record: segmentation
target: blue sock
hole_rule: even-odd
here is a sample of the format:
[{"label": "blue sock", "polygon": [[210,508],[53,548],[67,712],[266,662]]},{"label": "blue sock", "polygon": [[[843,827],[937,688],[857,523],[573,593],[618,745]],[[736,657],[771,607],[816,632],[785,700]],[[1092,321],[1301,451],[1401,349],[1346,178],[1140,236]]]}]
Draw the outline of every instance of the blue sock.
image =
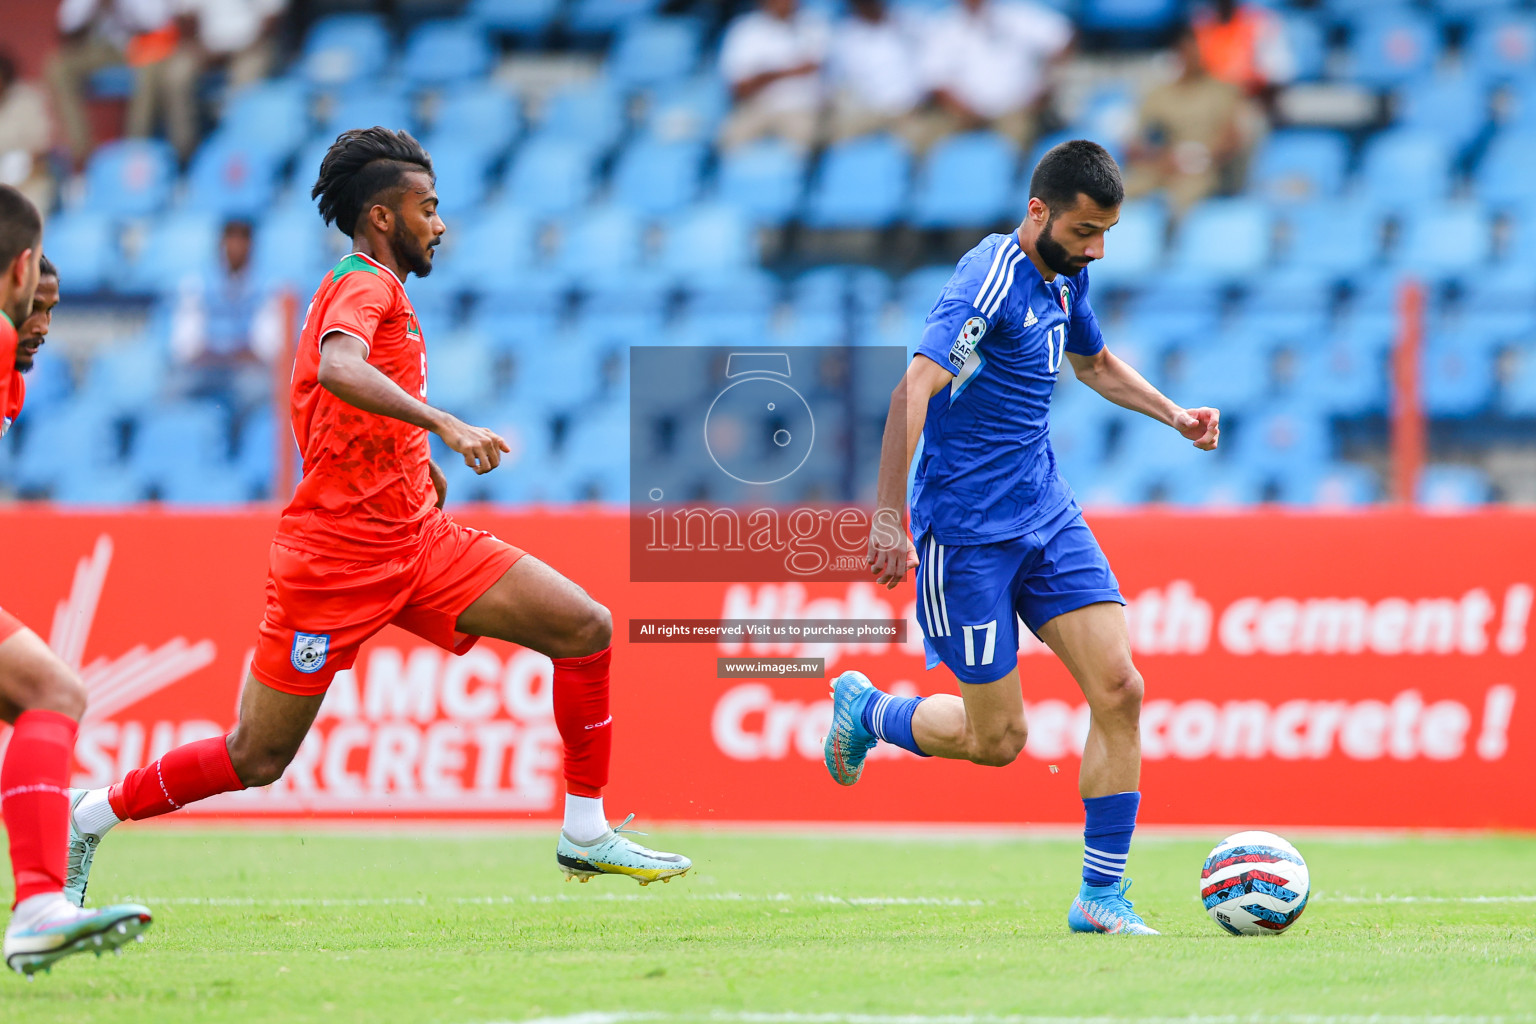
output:
[{"label": "blue sock", "polygon": [[1086,814],[1083,883],[1088,886],[1101,887],[1117,884],[1124,874],[1140,801],[1140,792],[1133,791],[1083,799]]},{"label": "blue sock", "polygon": [[917,706],[924,698],[920,697],[898,697],[877,690],[875,696],[866,701],[861,713],[861,721],[864,727],[879,739],[896,745],[921,756],[929,756],[919,749],[913,736],[911,722]]}]

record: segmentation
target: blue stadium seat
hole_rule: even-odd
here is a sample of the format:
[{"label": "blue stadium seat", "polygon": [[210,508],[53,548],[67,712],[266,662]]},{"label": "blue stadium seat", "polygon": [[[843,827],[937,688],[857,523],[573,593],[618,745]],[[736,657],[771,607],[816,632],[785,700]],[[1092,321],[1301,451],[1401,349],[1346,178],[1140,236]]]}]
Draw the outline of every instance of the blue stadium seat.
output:
[{"label": "blue stadium seat", "polygon": [[1465,45],[1467,64],[1481,73],[1495,78],[1516,79],[1527,77],[1536,61],[1536,17],[1524,12],[1494,13],[1479,20],[1470,33]]},{"label": "blue stadium seat", "polygon": [[344,90],[330,96],[328,112],[322,122],[321,137],[328,144],[346,130],[379,126],[396,130],[414,130],[414,125],[411,104],[406,94],[391,86],[370,89]]},{"label": "blue stadium seat", "polygon": [[255,488],[239,471],[237,467],[231,465],[201,466],[178,464],[157,480],[160,499],[168,505],[199,508],[215,508],[241,504],[252,499]]},{"label": "blue stadium seat", "polygon": [[148,481],[158,484],[181,472],[201,470],[226,465],[229,452],[228,417],[222,406],[210,401],[185,401],[166,405],[152,405],[140,412],[129,454],[129,464]]},{"label": "blue stadium seat", "polygon": [[917,269],[909,273],[899,282],[897,300],[901,308],[915,316],[920,324],[936,303],[942,290],[954,273],[954,266],[940,264]]},{"label": "blue stadium seat", "polygon": [[1356,508],[1369,505],[1379,500],[1381,493],[1381,481],[1374,470],[1363,464],[1334,461],[1317,466],[1299,467],[1294,471],[1282,473],[1279,477],[1280,497],[1285,504],[1326,510]]},{"label": "blue stadium seat", "polygon": [[1296,396],[1313,403],[1322,411],[1349,416],[1386,412],[1388,400],[1387,352],[1392,337],[1386,332],[1347,331],[1320,344],[1305,344],[1292,347],[1296,360]]},{"label": "blue stadium seat", "polygon": [[1439,133],[1454,150],[1460,151],[1477,139],[1488,122],[1491,112],[1486,78],[1469,70],[1456,73],[1438,73],[1411,80],[1404,84],[1396,94],[1397,123],[1402,127]]},{"label": "blue stadium seat", "polygon": [[77,401],[91,405],[105,416],[129,415],[156,405],[167,376],[168,364],[165,354],[159,347],[140,339],[106,349],[93,357],[87,365]]},{"label": "blue stadium seat", "polygon": [[[254,412],[241,423],[234,450],[233,466],[253,495],[270,495],[276,459],[277,419],[271,406],[264,406]],[[295,470],[300,466],[301,460],[295,445]],[[291,437],[285,416],[285,436]]]},{"label": "blue stadium seat", "polygon": [[30,491],[52,489],[71,469],[87,472],[104,469],[115,461],[118,449],[118,430],[111,411],[81,395],[43,414],[27,418],[23,443],[11,468],[13,480],[18,487]]},{"label": "blue stadium seat", "polygon": [[59,406],[68,401],[74,392],[73,375],[69,358],[61,353],[51,352],[46,347],[34,361],[33,368],[26,374],[25,413],[28,418]]},{"label": "blue stadium seat", "polygon": [[1349,156],[1348,140],[1342,133],[1322,130],[1282,130],[1274,133],[1267,138],[1253,158],[1250,185],[1253,190],[1266,198],[1288,202],[1307,201],[1337,196],[1343,183]]},{"label": "blue stadium seat", "polygon": [[742,212],[731,206],[707,202],[675,216],[668,221],[660,258],[660,266],[667,272],[680,275],[708,273],[716,269],[751,265],[755,262],[756,246],[751,224]]},{"label": "blue stadium seat", "polygon": [[624,109],[621,97],[610,80],[604,77],[566,87],[556,92],[547,99],[539,121],[538,134],[541,139],[557,139],[579,141],[591,151],[603,151],[612,146],[624,129]]},{"label": "blue stadium seat", "polygon": [[443,277],[454,283],[459,290],[484,290],[535,265],[537,261],[537,225],[533,217],[522,207],[506,202],[478,209],[473,216],[464,218],[463,225],[451,224],[436,262],[433,278]]},{"label": "blue stadium seat", "polygon": [[1528,133],[1500,133],[1489,145],[1478,165],[1474,178],[1478,197],[1496,207],[1532,206],[1531,169],[1536,166],[1536,132]]},{"label": "blue stadium seat", "polygon": [[538,36],[546,33],[553,27],[565,0],[471,0],[465,14],[475,22],[492,30],[525,36]]},{"label": "blue stadium seat", "polygon": [[254,147],[261,147],[279,159],[290,156],[310,133],[308,94],[303,83],[293,77],[260,82],[247,87],[231,96],[219,124],[220,133]]},{"label": "blue stadium seat", "polygon": [[1475,270],[1489,261],[1493,250],[1492,226],[1486,211],[1476,203],[1461,202],[1438,205],[1408,217],[1395,250],[1393,264],[1433,278]]},{"label": "blue stadium seat", "polygon": [[522,145],[509,165],[504,184],[507,200],[536,215],[560,214],[586,204],[593,191],[594,157],[590,146],[581,142],[556,138],[535,138]]},{"label": "blue stadium seat", "polygon": [[1087,29],[1126,32],[1153,32],[1165,29],[1175,23],[1182,13],[1182,5],[1176,0],[1082,0],[1079,17],[1081,25]]},{"label": "blue stadium seat", "polygon": [[805,173],[805,156],[797,150],[775,138],[746,145],[721,157],[718,178],[718,199],[742,209],[764,223],[779,224],[789,219],[800,201]]},{"label": "blue stadium seat", "polygon": [[477,318],[486,316],[488,310],[497,310],[525,317],[555,315],[564,311],[574,287],[569,274],[553,270],[534,270],[507,276],[506,280],[493,280],[482,288],[473,288],[472,292],[480,297]]},{"label": "blue stadium seat", "polygon": [[470,19],[426,21],[412,31],[406,42],[401,69],[411,83],[423,86],[440,87],[484,78],[492,67],[494,53],[484,31]]},{"label": "blue stadium seat", "polygon": [[1176,236],[1171,255],[1172,266],[1177,272],[1232,280],[1258,272],[1268,264],[1273,241],[1273,222],[1268,208],[1256,199],[1235,198],[1209,200],[1197,206],[1187,214]]},{"label": "blue stadium seat", "polygon": [[638,267],[643,260],[644,226],[634,210],[618,204],[593,205],[576,213],[562,224],[560,244],[554,260],[557,268],[578,276],[593,272],[627,270]]},{"label": "blue stadium seat", "polygon": [[820,267],[804,272],[791,283],[789,291],[790,300],[797,312],[842,314],[847,307],[849,280],[852,268],[838,265]]},{"label": "blue stadium seat", "polygon": [[1120,221],[1107,234],[1105,240],[1105,258],[1091,267],[1090,275],[1093,285],[1137,284],[1150,278],[1163,266],[1168,228],[1167,209],[1159,200],[1129,200],[1121,206]]},{"label": "blue stadium seat", "polygon": [[476,330],[471,329],[452,332],[445,337],[432,339],[428,367],[427,394],[433,404],[449,410],[468,410],[478,408],[492,398],[494,375],[490,372],[493,359],[493,345],[490,339]]},{"label": "blue stadium seat", "polygon": [[461,143],[457,138],[439,138],[430,154],[433,166],[440,213],[449,219],[470,213],[481,205],[487,193],[489,170],[491,161],[477,145]]},{"label": "blue stadium seat", "polygon": [[612,192],[615,200],[645,214],[658,215],[674,213],[691,203],[697,195],[704,154],[703,144],[695,142],[664,142],[642,138],[626,148],[619,159],[613,175]]},{"label": "blue stadium seat", "polygon": [[1328,44],[1325,30],[1319,19],[1305,14],[1292,14],[1282,19],[1284,37],[1293,58],[1296,79],[1300,81],[1311,81],[1322,77],[1325,71],[1328,53]]},{"label": "blue stadium seat", "polygon": [[918,227],[938,228],[991,225],[1009,212],[1015,167],[1019,156],[1016,146],[1008,139],[994,132],[974,132],[949,137],[936,145],[929,153],[917,180],[909,220]]},{"label": "blue stadium seat", "polygon": [[609,72],[617,83],[626,88],[644,88],[683,79],[691,73],[698,62],[702,33],[700,24],[690,18],[678,17],[646,18],[631,20],[623,26],[609,54]]},{"label": "blue stadium seat", "polygon": [[675,279],[661,270],[626,270],[600,271],[585,275],[577,282],[585,315],[584,322],[588,329],[603,333],[618,324],[627,330],[636,327],[639,320],[651,326],[662,319],[676,287]]},{"label": "blue stadium seat", "polygon": [[218,218],[210,214],[193,211],[172,213],[152,220],[132,262],[125,264],[118,278],[119,290],[170,295],[190,278],[202,279],[221,266],[219,248],[221,224]]},{"label": "blue stadium seat", "polygon": [[1292,267],[1265,274],[1250,282],[1241,309],[1241,316],[1262,320],[1269,334],[1282,333],[1298,333],[1315,337],[1322,330],[1331,310],[1335,295],[1334,282],[1328,273],[1315,271],[1306,267]]},{"label": "blue stadium seat", "polygon": [[324,236],[336,229],[325,226],[312,209],[299,208],[283,211],[263,219],[257,224],[252,253],[253,270],[258,280],[265,286],[285,285],[306,292],[316,287],[319,277],[332,265]]},{"label": "blue stadium seat", "polygon": [[573,5],[568,18],[569,29],[579,34],[590,35],[604,35],[614,32],[630,21],[655,13],[661,6],[661,0],[572,0]]},{"label": "blue stadium seat", "polygon": [[696,276],[683,282],[688,294],[688,309],[693,312],[757,312],[767,315],[777,301],[780,288],[778,280],[771,274],[760,268],[738,268],[718,271],[712,274]]},{"label": "blue stadium seat", "polygon": [[1378,134],[1367,143],[1356,183],[1358,199],[1385,208],[1396,208],[1433,202],[1444,197],[1449,189],[1451,160],[1447,144],[1440,134],[1409,129],[1396,129]]},{"label": "blue stadium seat", "polygon": [[1477,466],[1439,464],[1426,466],[1417,483],[1416,498],[1419,505],[1429,511],[1442,512],[1453,512],[1477,507],[1493,500],[1492,485],[1487,473]]},{"label": "blue stadium seat", "polygon": [[910,156],[902,144],[887,136],[872,136],[839,143],[827,149],[821,169],[806,203],[805,222],[816,228],[880,228],[891,224],[898,217],[906,195],[910,168]]},{"label": "blue stadium seat", "polygon": [[146,496],[146,482],[128,467],[110,466],[91,469],[74,465],[67,467],[50,494],[53,502],[65,506],[89,508],[108,508],[138,503]]},{"label": "blue stadium seat", "polygon": [[1491,406],[1495,395],[1496,383],[1493,353],[1488,347],[1467,343],[1471,338],[1452,336],[1433,339],[1423,352],[1420,387],[1425,410],[1432,417],[1456,418],[1476,415]]},{"label": "blue stadium seat", "polygon": [[1268,384],[1268,352],[1262,342],[1226,335],[1185,341],[1175,346],[1171,362],[1174,370],[1170,377],[1159,382],[1162,388],[1180,396],[1179,400],[1191,405],[1233,409],[1245,408],[1263,398]]},{"label": "blue stadium seat", "polygon": [[1220,459],[1205,458],[1192,461],[1164,477],[1164,501],[1176,508],[1202,509],[1213,511],[1248,509],[1264,502],[1267,475]]},{"label": "blue stadium seat", "polygon": [[1425,17],[1409,10],[1375,10],[1357,19],[1352,28],[1349,49],[1351,77],[1367,85],[1390,88],[1428,72],[1440,52],[1440,40],[1437,26]]},{"label": "blue stadium seat", "polygon": [[1437,0],[1434,7],[1438,13],[1451,19],[1460,19],[1467,16],[1480,15],[1511,10],[1519,4],[1520,0]]},{"label": "blue stadium seat", "polygon": [[889,275],[877,267],[856,266],[851,268],[849,284],[853,308],[855,315],[877,315],[891,302],[893,295],[893,283]]},{"label": "blue stadium seat", "polygon": [[159,140],[130,139],[106,143],[93,153],[86,167],[86,207],[97,212],[122,217],[145,216],[156,213],[168,203],[177,176],[175,156],[169,145]]},{"label": "blue stadium seat", "polygon": [[1238,427],[1232,430],[1232,457],[1252,471],[1268,474],[1294,472],[1299,467],[1315,467],[1330,459],[1332,443],[1326,419],[1315,407],[1308,404],[1293,404],[1273,407],[1266,411],[1250,410]]},{"label": "blue stadium seat", "polygon": [[1376,263],[1382,248],[1383,228],[1381,215],[1363,203],[1324,201],[1282,207],[1280,215],[1286,226],[1287,243],[1282,250],[1277,266],[1288,269],[1303,269],[1335,276],[1348,276]]},{"label": "blue stadium seat", "polygon": [[455,142],[490,160],[505,152],[518,135],[521,127],[521,118],[517,97],[507,89],[490,82],[478,82],[451,90],[441,97],[434,116],[431,130],[422,142],[435,158],[443,142]]},{"label": "blue stadium seat", "polygon": [[719,75],[711,72],[688,79],[660,84],[647,93],[644,106],[644,133],[649,137],[663,141],[709,140],[713,138],[719,125],[730,108],[729,90]]},{"label": "blue stadium seat", "polygon": [[[508,400],[517,407],[533,411],[560,413],[582,410],[595,397],[599,382],[600,349],[590,336],[577,332],[562,338],[562,343],[529,346],[516,352],[514,385]],[[610,444],[624,451],[624,435],[610,439]]]},{"label": "blue stadium seat", "polygon": [[278,184],[280,157],[265,142],[252,144],[226,130],[215,134],[205,141],[193,159],[188,175],[188,190],[184,208],[225,216],[255,217],[270,208]]},{"label": "blue stadium seat", "polygon": [[67,210],[49,219],[45,228],[44,251],[60,270],[60,288],[65,297],[84,294],[115,285],[115,277],[120,268],[115,227],[110,216],[89,210]]},{"label": "blue stadium seat", "polygon": [[384,68],[390,53],[390,39],[382,17],[376,14],[355,13],[331,15],[316,23],[309,31],[299,63],[303,75],[312,84],[329,87],[348,85],[377,76]]}]

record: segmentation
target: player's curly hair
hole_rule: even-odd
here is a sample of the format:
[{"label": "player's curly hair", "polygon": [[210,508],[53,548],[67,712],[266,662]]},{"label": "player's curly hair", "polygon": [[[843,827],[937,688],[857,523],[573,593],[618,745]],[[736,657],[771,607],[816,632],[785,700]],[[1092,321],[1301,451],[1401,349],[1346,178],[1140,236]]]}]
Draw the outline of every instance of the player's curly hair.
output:
[{"label": "player's curly hair", "polygon": [[1104,147],[1090,140],[1078,139],[1061,143],[1048,151],[1035,166],[1030,183],[1030,198],[1039,198],[1052,212],[1072,207],[1081,193],[1098,205],[1107,208],[1117,206],[1124,200],[1124,188],[1119,168],[1114,159]]},{"label": "player's curly hair", "polygon": [[431,159],[419,142],[408,133],[376,126],[368,129],[351,129],[338,136],[323,159],[310,197],[318,200],[319,212],[327,224],[333,224],[350,238],[354,236],[363,213],[373,205],[382,193],[402,190],[405,175],[412,171],[424,171],[435,179]]},{"label": "player's curly hair", "polygon": [[38,209],[26,196],[13,186],[0,184],[0,271],[8,269],[20,254],[36,247],[41,239],[42,223]]}]

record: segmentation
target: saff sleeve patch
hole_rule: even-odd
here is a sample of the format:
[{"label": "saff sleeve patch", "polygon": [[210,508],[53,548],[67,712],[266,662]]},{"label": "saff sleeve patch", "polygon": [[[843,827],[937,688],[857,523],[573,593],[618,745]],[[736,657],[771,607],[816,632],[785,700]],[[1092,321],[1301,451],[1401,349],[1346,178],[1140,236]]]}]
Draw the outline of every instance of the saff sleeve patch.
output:
[{"label": "saff sleeve patch", "polygon": [[956,370],[962,369],[988,328],[987,322],[983,317],[973,316],[966,320],[951,348],[948,358]]}]

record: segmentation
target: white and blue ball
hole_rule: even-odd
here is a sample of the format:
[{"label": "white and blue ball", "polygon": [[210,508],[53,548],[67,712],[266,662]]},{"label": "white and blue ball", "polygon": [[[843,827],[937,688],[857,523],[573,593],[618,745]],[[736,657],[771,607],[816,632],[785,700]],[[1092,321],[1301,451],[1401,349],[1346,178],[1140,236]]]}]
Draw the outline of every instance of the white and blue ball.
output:
[{"label": "white and blue ball", "polygon": [[1233,935],[1275,935],[1285,930],[1302,915],[1310,894],[1309,870],[1301,854],[1285,839],[1265,831],[1248,831],[1235,834],[1222,841],[1206,859],[1201,875],[1200,896],[1207,911],[1216,923]]}]

